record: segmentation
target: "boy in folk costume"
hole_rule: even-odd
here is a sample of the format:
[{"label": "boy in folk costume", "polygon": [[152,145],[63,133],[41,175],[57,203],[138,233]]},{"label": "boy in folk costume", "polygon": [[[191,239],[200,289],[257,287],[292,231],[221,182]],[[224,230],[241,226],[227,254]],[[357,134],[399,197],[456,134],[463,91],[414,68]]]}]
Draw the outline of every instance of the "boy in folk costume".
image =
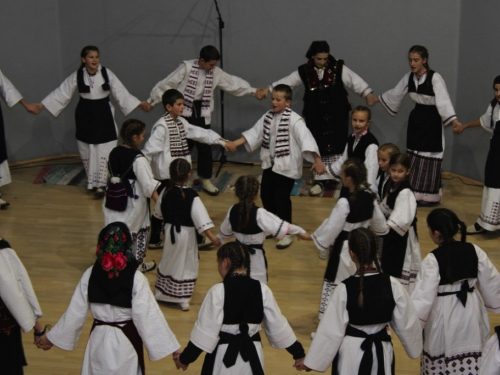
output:
[{"label": "boy in folk costume", "polygon": [[[243,144],[250,153],[262,145],[260,155],[262,162],[263,173],[261,187],[261,198],[265,209],[291,224],[292,221],[292,205],[290,196],[295,180],[302,176],[303,158],[313,163],[312,170],[319,174],[323,174],[325,169],[320,157],[317,144],[302,118],[289,107],[292,99],[292,89],[286,85],[277,85],[272,92],[272,109],[264,114],[252,128],[244,132],[242,137],[234,142],[235,147]],[[291,235],[287,235],[277,243],[277,249],[287,248],[292,242]]]},{"label": "boy in folk costume", "polygon": [[[241,96],[254,95],[256,91],[248,82],[238,77],[227,74],[221,69],[216,66],[221,57],[219,51],[213,46],[208,45],[202,48],[198,59],[183,61],[178,68],[164,79],[156,84],[152,90],[148,101],[152,106],[161,101],[162,94],[169,89],[177,89],[184,95],[185,105],[182,116],[186,118],[190,124],[206,129],[210,129],[211,115],[214,108],[213,92],[217,87],[235,96]],[[197,173],[203,181],[203,188],[209,195],[217,195],[219,191],[210,180],[212,173],[212,154],[210,146],[192,140],[189,145],[190,150],[195,144],[198,151]]]},{"label": "boy in folk costume", "polygon": [[[218,134],[211,130],[192,125],[187,120],[182,117],[185,107],[185,98],[182,93],[175,89],[169,89],[162,96],[162,102],[167,112],[153,126],[150,137],[147,142],[143,150],[143,154],[151,161],[154,177],[162,183],[156,193],[161,194],[165,187],[170,186],[170,179],[169,166],[174,159],[184,158],[191,164],[191,157],[188,145],[188,139],[192,139],[207,145],[218,144],[224,147],[228,150],[234,151],[234,146],[229,142],[221,138]],[[151,226],[151,237],[149,243],[149,248],[154,249],[163,248],[163,243],[160,237],[162,225],[162,220],[153,216]],[[201,240],[199,237],[198,241],[200,244]]]}]

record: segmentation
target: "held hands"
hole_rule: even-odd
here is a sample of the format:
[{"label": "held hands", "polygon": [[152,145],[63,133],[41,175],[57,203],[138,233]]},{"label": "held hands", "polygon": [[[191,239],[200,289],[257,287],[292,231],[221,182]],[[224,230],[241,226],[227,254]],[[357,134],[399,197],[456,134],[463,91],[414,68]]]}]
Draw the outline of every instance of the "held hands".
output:
[{"label": "held hands", "polygon": [[297,237],[299,241],[302,240],[310,240],[308,241],[312,240],[312,238],[310,234],[306,232],[305,233],[301,233],[297,234]]},{"label": "held hands", "polygon": [[372,94],[374,93],[369,93],[365,98],[366,104],[370,106],[372,106],[378,103],[379,101],[378,97],[374,95]]},{"label": "held hands", "polygon": [[43,107],[44,106],[40,103],[23,103],[26,110],[31,113],[37,115]]},{"label": "held hands", "polygon": [[317,158],[311,168],[311,171],[315,171],[318,175],[321,175],[326,173],[326,169],[323,163],[320,158]]},{"label": "held hands", "polygon": [[311,371],[311,369],[304,365],[304,361],[305,357],[300,359],[295,360],[295,362],[293,365],[294,368],[298,371],[306,370],[304,371],[309,372]]},{"label": "held hands", "polygon": [[457,121],[453,123],[453,132],[456,134],[461,134],[465,129],[464,125]]},{"label": "held hands", "polygon": [[140,107],[143,111],[148,112],[153,108],[153,106],[147,102],[145,101],[144,101],[139,104],[139,109]]},{"label": "held hands", "polygon": [[262,88],[258,88],[254,95],[258,100],[263,100],[261,99],[267,98],[269,92],[269,88],[268,87],[264,87]]},{"label": "held hands", "polygon": [[225,146],[224,145],[225,150],[231,152],[235,152],[237,147],[234,143],[235,142],[230,141],[226,141]]},{"label": "held hands", "polygon": [[181,369],[182,368],[184,372],[188,367],[188,365],[185,365],[181,363],[179,358],[182,352],[181,350],[177,350],[177,351],[173,353],[173,359],[177,369]]},{"label": "held hands", "polygon": [[48,339],[46,336],[46,334],[42,335],[44,336],[35,337],[35,341],[34,343],[37,347],[42,349],[46,351],[51,349],[53,345]]}]

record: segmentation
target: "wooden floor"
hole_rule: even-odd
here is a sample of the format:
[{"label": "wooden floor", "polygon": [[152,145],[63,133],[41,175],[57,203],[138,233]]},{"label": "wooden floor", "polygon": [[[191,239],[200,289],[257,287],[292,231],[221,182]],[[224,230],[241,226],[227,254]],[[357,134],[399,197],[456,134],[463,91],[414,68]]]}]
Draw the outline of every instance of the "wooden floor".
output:
[{"label": "wooden floor", "polygon": [[[75,287],[85,269],[93,264],[97,236],[103,225],[102,202],[95,200],[83,187],[31,184],[41,167],[40,163],[36,166],[25,165],[12,169],[12,183],[2,188],[3,198],[11,202],[11,207],[0,212],[0,234],[6,238],[17,252],[27,269],[44,313],[43,323],[55,324],[67,307]],[[311,342],[309,335],[318,325],[317,313],[326,262],[318,258],[313,242],[295,242],[287,250],[276,250],[274,239],[268,239],[265,244],[269,265],[269,284],[283,313],[288,319],[296,334],[307,350]],[[185,346],[205,294],[212,285],[220,281],[216,263],[216,254],[214,250],[201,252],[199,276],[189,312],[183,312],[175,305],[160,304],[161,309],[181,345]],[[76,350],[69,352],[54,348],[46,353],[32,345],[32,332],[23,336],[24,345],[29,366],[25,369],[25,374],[79,374],[91,321],[90,313]],[[474,223],[480,210],[482,187],[467,185],[458,178],[448,177],[442,205],[455,211],[466,224]],[[292,197],[294,223],[312,232],[329,215],[336,199],[304,197]],[[272,375],[296,373],[292,366],[293,360],[286,351],[273,349],[264,338],[265,366],[266,374]],[[217,229],[235,198],[232,193],[223,193],[216,198],[200,193]],[[500,234],[472,236],[470,240],[484,249],[498,268],[500,264]],[[399,341],[395,337],[396,365],[396,374],[419,374],[419,360],[410,360],[406,355]],[[418,229],[423,257],[434,248],[427,234],[425,219],[432,207],[418,207]],[[171,374],[176,370],[173,361],[169,357],[157,362],[146,361],[147,374]],[[244,167],[225,164],[223,170],[235,173],[260,173],[260,167]],[[187,370],[191,374],[199,374],[202,363],[202,357]],[[147,258],[160,262],[161,250],[148,251]],[[491,327],[500,324],[500,316],[490,315]],[[156,276],[155,271],[146,274],[153,289]],[[78,162],[78,159],[66,159],[65,162]]]}]

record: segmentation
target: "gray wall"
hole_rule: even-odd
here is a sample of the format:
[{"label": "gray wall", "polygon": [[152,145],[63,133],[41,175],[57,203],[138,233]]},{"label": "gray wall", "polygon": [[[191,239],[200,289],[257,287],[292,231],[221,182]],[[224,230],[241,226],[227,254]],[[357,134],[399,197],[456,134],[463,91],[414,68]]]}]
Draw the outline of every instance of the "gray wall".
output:
[{"label": "gray wall", "polygon": [[[487,7],[478,11],[468,3],[451,0],[408,2],[394,0],[372,1],[367,0],[349,1],[258,0],[242,1],[218,0],[225,24],[224,35],[224,70],[245,79],[255,86],[265,85],[290,73],[307,60],[303,57],[312,40],[325,39],[329,42],[334,56],[345,60],[347,66],[364,78],[378,94],[393,87],[408,70],[407,51],[412,44],[423,44],[430,50],[430,66],[444,76],[452,99],[455,103],[459,69],[462,58],[460,39],[468,31],[462,6],[479,18],[494,13]],[[155,1],[118,0],[98,1],[0,0],[0,44],[2,48],[0,68],[29,101],[39,101],[79,67],[79,52],[84,45],[95,44],[101,49],[101,63],[115,72],[131,93],[144,101],[154,84],[176,68],[181,60],[195,58],[200,48],[206,44],[219,45],[217,16],[213,0]],[[45,109],[38,117],[27,114],[20,104],[10,110],[2,103],[7,132],[9,158],[12,162],[65,153],[77,153],[73,115],[78,98],[76,94],[72,102],[56,120]],[[252,97],[238,98],[226,94],[226,138],[235,138],[254,123],[269,107],[268,100],[259,102]],[[414,105],[408,99],[396,118],[389,116],[380,105],[374,107],[372,130],[381,142],[393,141],[404,149],[408,114]],[[158,104],[148,115],[137,109],[130,115],[146,122],[149,128],[163,112]],[[458,168],[452,156],[454,137],[448,129],[444,170]],[[258,153],[248,154],[242,149],[229,157],[236,160],[258,160]],[[479,100],[481,110],[472,112],[479,115],[488,102],[488,91],[476,82],[470,82],[487,98]],[[292,107],[301,112],[303,89],[295,89]],[[218,104],[211,124],[214,131],[221,131]],[[363,104],[364,100],[351,93],[349,99],[353,105]],[[116,123],[121,124],[125,118],[118,113]],[[485,164],[477,155],[479,165]]]}]

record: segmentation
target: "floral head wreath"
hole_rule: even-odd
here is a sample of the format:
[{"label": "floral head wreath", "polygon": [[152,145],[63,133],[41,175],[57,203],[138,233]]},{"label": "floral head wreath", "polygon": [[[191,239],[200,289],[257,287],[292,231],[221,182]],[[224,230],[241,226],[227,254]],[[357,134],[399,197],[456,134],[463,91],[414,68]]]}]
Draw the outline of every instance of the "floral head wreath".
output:
[{"label": "floral head wreath", "polygon": [[130,262],[135,261],[135,256],[132,249],[132,237],[129,229],[124,223],[118,222],[114,222],[102,229],[99,235],[96,253],[97,257],[97,261],[96,264],[99,264],[104,271],[108,273],[108,278],[110,279],[118,277],[121,271],[125,269]]}]

